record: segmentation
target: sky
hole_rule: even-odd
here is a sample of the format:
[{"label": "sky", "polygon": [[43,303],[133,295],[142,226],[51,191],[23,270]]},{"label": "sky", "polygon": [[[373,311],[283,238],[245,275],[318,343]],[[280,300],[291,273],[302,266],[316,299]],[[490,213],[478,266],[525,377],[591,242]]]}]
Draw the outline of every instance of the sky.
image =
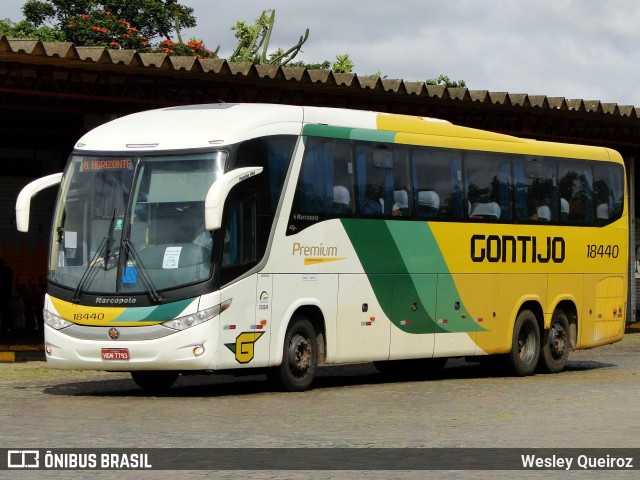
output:
[{"label": "sky", "polygon": [[[268,52],[281,48],[286,50],[295,44],[306,29],[311,31],[297,59],[309,63],[334,62],[337,55],[348,54],[354,65],[353,74],[368,75],[380,72],[385,78],[412,81],[424,81],[443,74],[454,80],[464,80],[469,89],[600,101],[606,103],[640,106],[640,0],[398,0],[394,2],[375,0],[359,1],[337,0],[180,0],[181,4],[193,7],[198,26],[182,32],[183,39],[194,37],[204,41],[206,47],[213,50],[220,44],[219,56],[226,59],[238,44],[230,27],[241,19],[252,25],[264,9],[274,9],[277,14]],[[22,19],[21,7],[26,0],[0,0],[0,17],[16,21]]]}]

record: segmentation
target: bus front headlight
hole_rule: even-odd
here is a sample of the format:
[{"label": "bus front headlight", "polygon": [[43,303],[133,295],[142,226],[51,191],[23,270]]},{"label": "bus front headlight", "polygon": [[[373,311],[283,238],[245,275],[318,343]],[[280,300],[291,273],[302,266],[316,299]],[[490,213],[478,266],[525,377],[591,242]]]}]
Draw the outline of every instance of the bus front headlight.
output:
[{"label": "bus front headlight", "polygon": [[45,323],[49,326],[57,330],[65,328],[73,324],[73,323],[66,320],[52,313],[45,309],[43,309],[43,318]]},{"label": "bus front headlight", "polygon": [[173,319],[163,323],[162,325],[175,330],[183,330],[203,323],[213,318],[229,307],[231,303],[231,300],[227,300],[221,304],[215,306],[204,310],[199,311],[193,314],[187,315]]}]

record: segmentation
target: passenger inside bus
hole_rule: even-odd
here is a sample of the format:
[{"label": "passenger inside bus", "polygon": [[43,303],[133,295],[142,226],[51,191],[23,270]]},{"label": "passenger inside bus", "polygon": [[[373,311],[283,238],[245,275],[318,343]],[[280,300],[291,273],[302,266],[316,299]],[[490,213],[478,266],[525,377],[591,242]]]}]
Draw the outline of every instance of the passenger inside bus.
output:
[{"label": "passenger inside bus", "polygon": [[564,199],[566,198],[561,198],[560,201],[561,220],[564,222],[568,221],[570,207],[569,204],[568,200]]},{"label": "passenger inside bus", "polygon": [[380,198],[379,189],[374,186],[370,184],[367,184],[364,204],[361,212],[365,215],[382,215],[382,205],[380,202]]},{"label": "passenger inside bus", "polygon": [[353,210],[351,204],[351,195],[346,186],[338,185],[333,187],[333,212],[340,214],[347,214],[352,213]]},{"label": "passenger inside bus", "polygon": [[500,207],[497,202],[479,202],[472,206],[470,217],[472,219],[499,220],[501,215],[501,211]]},{"label": "passenger inside bus", "polygon": [[430,218],[434,218],[438,216],[440,205],[440,199],[438,195],[435,191],[430,190],[428,191],[422,191],[418,192],[418,213],[420,217]]},{"label": "passenger inside bus", "polygon": [[394,216],[408,216],[410,212],[408,204],[408,192],[404,189],[400,190],[394,190],[394,204],[392,208],[391,215]]},{"label": "passenger inside bus", "polygon": [[536,210],[537,220],[541,222],[550,222],[551,220],[551,211],[548,205],[542,205],[538,206]]}]

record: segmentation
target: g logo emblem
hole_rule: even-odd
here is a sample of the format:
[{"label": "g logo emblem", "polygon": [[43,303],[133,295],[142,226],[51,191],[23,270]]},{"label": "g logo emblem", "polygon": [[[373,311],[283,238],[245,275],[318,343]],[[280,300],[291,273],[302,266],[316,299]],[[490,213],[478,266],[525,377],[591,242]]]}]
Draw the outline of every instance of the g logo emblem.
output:
[{"label": "g logo emblem", "polygon": [[263,332],[243,332],[236,337],[236,342],[234,343],[225,344],[226,347],[235,354],[235,357],[239,364],[244,364],[249,363],[254,357],[255,342],[265,333]]}]

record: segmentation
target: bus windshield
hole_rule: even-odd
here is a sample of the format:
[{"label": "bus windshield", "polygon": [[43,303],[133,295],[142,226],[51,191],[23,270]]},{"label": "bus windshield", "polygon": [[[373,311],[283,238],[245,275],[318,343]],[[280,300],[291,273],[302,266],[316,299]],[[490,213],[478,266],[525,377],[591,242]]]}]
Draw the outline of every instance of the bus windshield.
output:
[{"label": "bus windshield", "polygon": [[212,275],[211,253],[213,245],[211,232],[206,231],[204,223],[204,201],[210,185],[225,172],[227,153],[219,152],[149,157],[127,157],[73,156],[67,168],[54,221],[48,277],[50,281],[75,290],[74,298],[78,299],[83,294],[124,294],[155,293],[157,289],[173,288],[205,280]]}]

